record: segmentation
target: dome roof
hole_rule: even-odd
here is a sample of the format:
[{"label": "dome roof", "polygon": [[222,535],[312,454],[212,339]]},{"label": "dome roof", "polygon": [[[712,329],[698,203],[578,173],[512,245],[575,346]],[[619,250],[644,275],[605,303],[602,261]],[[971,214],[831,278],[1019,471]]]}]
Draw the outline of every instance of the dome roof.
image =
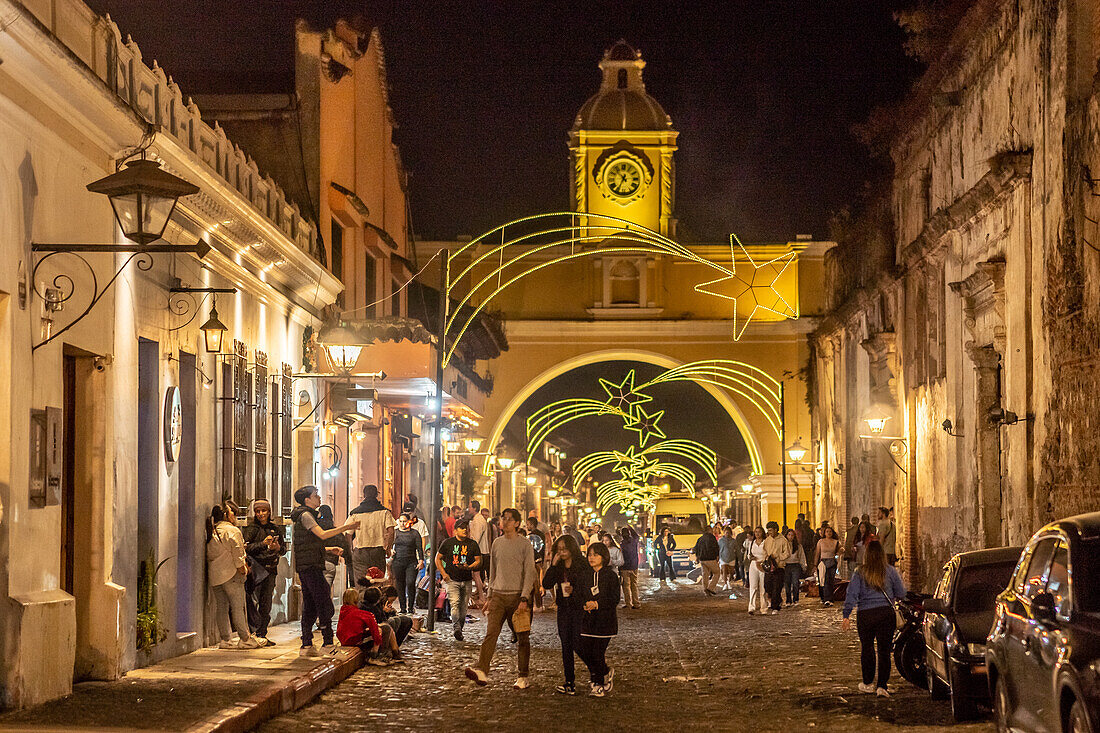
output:
[{"label": "dome roof", "polygon": [[641,73],[646,65],[640,53],[622,39],[605,51],[599,67],[604,75],[600,89],[582,105],[575,119],[574,130],[593,130],[654,131],[671,129],[671,120],[659,103],[646,93]]}]

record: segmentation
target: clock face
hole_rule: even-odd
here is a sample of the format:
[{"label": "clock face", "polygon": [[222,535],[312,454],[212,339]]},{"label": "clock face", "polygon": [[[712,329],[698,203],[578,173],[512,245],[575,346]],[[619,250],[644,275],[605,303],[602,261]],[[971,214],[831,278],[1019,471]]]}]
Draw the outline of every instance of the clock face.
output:
[{"label": "clock face", "polygon": [[637,192],[641,184],[642,172],[636,163],[628,159],[620,159],[610,164],[606,171],[605,176],[609,190],[616,195],[622,197],[630,196]]}]

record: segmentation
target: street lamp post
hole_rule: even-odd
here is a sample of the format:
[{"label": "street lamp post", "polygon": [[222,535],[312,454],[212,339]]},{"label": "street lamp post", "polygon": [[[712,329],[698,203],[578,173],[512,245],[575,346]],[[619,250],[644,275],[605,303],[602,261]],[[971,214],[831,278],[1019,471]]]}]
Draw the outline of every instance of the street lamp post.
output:
[{"label": "street lamp post", "polygon": [[[442,499],[442,431],[444,360],[446,345],[446,333],[449,304],[447,289],[449,274],[449,253],[445,250],[440,250],[439,255],[441,262],[441,276],[439,294],[439,319],[436,336],[435,403],[435,423],[433,447],[431,497],[429,531],[433,536],[440,513],[440,506]],[[429,608],[427,612],[427,627],[430,632],[435,630],[435,599],[438,594],[438,585],[436,567],[438,548],[437,537],[432,537],[430,542],[431,552],[427,570],[429,574]]]},{"label": "street lamp post", "polygon": [[[779,386],[780,398],[780,443],[781,451],[785,449],[786,445],[785,420],[785,383],[781,381]],[[786,463],[781,454],[782,484],[782,508],[783,526],[787,527],[787,476]]]}]

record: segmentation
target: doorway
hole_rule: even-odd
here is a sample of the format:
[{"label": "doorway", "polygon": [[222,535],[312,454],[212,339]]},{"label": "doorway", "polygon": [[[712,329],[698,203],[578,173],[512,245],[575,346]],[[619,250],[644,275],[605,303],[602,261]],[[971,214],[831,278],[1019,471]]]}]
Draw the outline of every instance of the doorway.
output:
[{"label": "doorway", "polygon": [[198,373],[195,354],[180,352],[180,391],[183,425],[182,439],[177,466],[178,476],[178,519],[176,565],[176,633],[183,633],[195,630],[193,621],[192,604],[195,588],[194,561],[196,525],[196,505],[195,490],[196,468],[197,389]]},{"label": "doorway", "polygon": [[151,586],[157,563],[160,513],[159,498],[160,455],[159,446],[160,432],[159,428],[160,354],[158,342],[139,338],[138,349],[138,412],[137,561],[138,575],[134,580],[134,588],[138,590],[140,606],[141,588]]}]

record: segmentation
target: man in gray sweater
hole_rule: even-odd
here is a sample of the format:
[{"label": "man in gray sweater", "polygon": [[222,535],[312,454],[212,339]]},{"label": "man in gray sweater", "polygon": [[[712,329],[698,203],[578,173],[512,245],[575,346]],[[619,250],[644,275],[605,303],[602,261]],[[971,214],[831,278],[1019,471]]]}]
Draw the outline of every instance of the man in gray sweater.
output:
[{"label": "man in gray sweater", "polygon": [[[491,661],[496,649],[498,637],[503,625],[517,610],[530,614],[531,594],[536,579],[533,547],[528,540],[517,532],[523,518],[517,509],[509,508],[502,511],[499,519],[503,534],[492,543],[491,554],[488,602],[484,610],[488,622],[478,663],[465,668],[465,675],[480,686],[487,685]],[[518,677],[514,685],[516,689],[527,689],[530,654],[530,625],[525,632],[517,629],[518,663]]]}]

